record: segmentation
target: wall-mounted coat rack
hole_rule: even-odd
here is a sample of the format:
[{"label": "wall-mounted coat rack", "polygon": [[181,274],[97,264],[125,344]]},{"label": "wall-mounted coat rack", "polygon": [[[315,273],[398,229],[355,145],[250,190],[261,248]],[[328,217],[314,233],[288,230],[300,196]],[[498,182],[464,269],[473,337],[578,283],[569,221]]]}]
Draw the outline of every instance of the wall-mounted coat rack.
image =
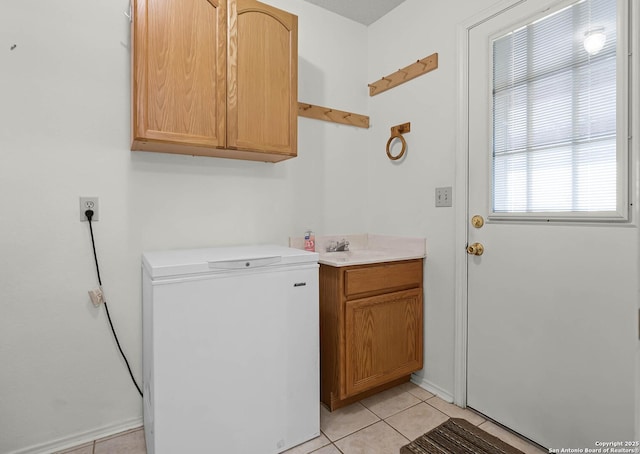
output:
[{"label": "wall-mounted coat rack", "polygon": [[369,86],[370,96],[373,96],[388,90],[417,77],[438,68],[438,53],[435,53],[427,57],[426,57],[387,76],[383,77],[379,80],[368,85]]},{"label": "wall-mounted coat rack", "polygon": [[298,105],[298,115],[309,118],[326,121],[344,124],[364,128],[369,128],[369,117],[362,115],[330,108],[299,102]]}]

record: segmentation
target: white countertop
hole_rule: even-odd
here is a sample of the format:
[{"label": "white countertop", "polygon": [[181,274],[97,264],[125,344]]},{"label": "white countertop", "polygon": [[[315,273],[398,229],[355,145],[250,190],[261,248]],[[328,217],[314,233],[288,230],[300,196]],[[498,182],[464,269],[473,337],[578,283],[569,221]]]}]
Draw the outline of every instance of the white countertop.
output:
[{"label": "white countertop", "polygon": [[[316,250],[319,254],[319,263],[337,267],[424,258],[426,257],[426,238],[405,237],[371,234],[351,234],[344,235],[317,236],[315,240]],[[349,243],[349,251],[326,252],[326,246],[331,241],[342,241],[345,238]],[[304,237],[290,238],[289,245],[294,248],[304,249]]]}]

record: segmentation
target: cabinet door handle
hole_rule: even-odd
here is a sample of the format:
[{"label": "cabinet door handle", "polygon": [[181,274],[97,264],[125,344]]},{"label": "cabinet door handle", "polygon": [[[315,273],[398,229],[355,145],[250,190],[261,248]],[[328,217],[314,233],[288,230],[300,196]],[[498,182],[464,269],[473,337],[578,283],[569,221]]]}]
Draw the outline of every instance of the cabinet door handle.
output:
[{"label": "cabinet door handle", "polygon": [[299,287],[306,286],[306,282],[301,282],[297,283],[294,283],[294,287]]}]

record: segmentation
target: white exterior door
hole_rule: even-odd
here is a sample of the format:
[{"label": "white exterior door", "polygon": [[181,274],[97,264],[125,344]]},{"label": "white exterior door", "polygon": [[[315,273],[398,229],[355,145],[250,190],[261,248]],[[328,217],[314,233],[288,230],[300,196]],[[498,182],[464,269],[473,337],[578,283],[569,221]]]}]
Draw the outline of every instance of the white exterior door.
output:
[{"label": "white exterior door", "polygon": [[[560,2],[522,1],[470,29],[468,44],[468,244],[480,243],[485,247],[483,255],[468,255],[467,268],[467,405],[547,448],[598,448],[597,442],[634,440],[637,422],[635,413],[636,371],[635,359],[638,342],[638,233],[634,222],[609,222],[502,220],[492,219],[492,184],[491,37],[512,27],[517,27],[550,6],[554,9]],[[472,215],[481,215],[486,223],[480,228],[472,227]]]}]

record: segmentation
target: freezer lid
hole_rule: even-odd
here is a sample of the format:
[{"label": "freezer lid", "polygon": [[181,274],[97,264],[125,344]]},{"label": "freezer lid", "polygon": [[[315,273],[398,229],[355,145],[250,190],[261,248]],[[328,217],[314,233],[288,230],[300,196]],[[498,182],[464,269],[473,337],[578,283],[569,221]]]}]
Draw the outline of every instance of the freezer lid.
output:
[{"label": "freezer lid", "polygon": [[147,273],[153,278],[209,273],[237,272],[241,270],[270,267],[317,263],[319,258],[318,253],[276,245],[252,245],[248,246],[241,246],[175,250],[144,252],[142,256],[142,264]]}]

